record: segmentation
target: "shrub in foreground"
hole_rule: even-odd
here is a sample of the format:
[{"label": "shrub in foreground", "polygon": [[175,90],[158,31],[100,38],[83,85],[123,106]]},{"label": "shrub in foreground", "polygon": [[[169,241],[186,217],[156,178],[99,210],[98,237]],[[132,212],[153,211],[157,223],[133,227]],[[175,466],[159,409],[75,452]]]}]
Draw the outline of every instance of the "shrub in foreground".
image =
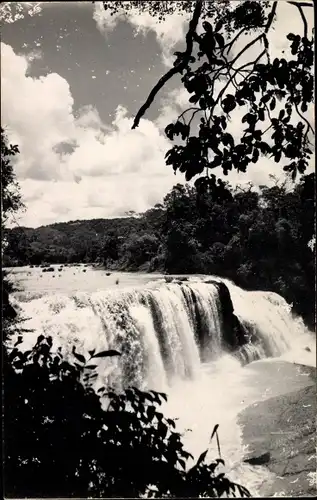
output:
[{"label": "shrub in foreground", "polygon": [[66,360],[59,350],[53,353],[52,338],[40,335],[32,350],[23,353],[19,348],[20,338],[14,347],[4,351],[4,491],[6,497],[138,497],[145,494],[152,496],[191,497],[250,496],[247,489],[230,481],[219,469],[221,458],[206,464],[207,450],[203,452],[195,464],[190,466],[191,455],[185,451],[180,434],[176,431],[174,420],[166,418],[159,410],[166,395],[155,391],[143,392],[133,387],[118,394],[104,387],[95,392],[91,385],[97,376],[95,358],[120,355],[117,351],[91,352],[89,359],[73,351],[73,361]]}]

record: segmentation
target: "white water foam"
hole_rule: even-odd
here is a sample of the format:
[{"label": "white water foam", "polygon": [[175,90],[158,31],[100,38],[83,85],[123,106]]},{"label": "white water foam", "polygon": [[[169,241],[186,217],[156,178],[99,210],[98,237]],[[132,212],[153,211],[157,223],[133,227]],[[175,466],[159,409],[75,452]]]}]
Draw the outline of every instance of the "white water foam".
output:
[{"label": "white water foam", "polygon": [[[228,354],[223,344],[223,321],[217,286],[200,281],[177,284],[154,283],[145,287],[134,289],[45,295],[27,302],[19,302],[23,315],[31,319],[24,325],[35,330],[24,339],[23,347],[27,349],[33,346],[39,334],[51,335],[56,346],[60,345],[68,353],[75,344],[78,352],[86,353],[93,348],[97,351],[112,348],[122,351],[121,358],[99,360],[99,375],[95,386],[111,383],[118,388],[130,385],[166,391],[169,399],[164,409],[167,416],[179,418],[178,425],[180,430],[192,429],[184,434],[184,442],[195,457],[207,449],[210,435],[215,424],[219,423],[221,449],[230,477],[250,488],[253,496],[257,495],[258,487],[271,476],[263,467],[252,467],[242,462],[244,451],[237,416],[241,410],[258,399],[259,395],[250,382],[254,375],[248,366],[240,366],[258,358],[273,357],[277,359],[300,359],[311,354],[303,348],[313,344],[312,338],[302,322],[293,318],[286,302],[276,294],[244,291],[227,281],[213,278],[217,281],[224,281],[230,292],[235,313],[241,323],[251,330],[256,343],[244,345],[235,356]],[[204,348],[211,355],[209,363],[202,363],[197,326],[198,318],[204,337]],[[211,443],[210,458],[218,457],[215,443]]]}]

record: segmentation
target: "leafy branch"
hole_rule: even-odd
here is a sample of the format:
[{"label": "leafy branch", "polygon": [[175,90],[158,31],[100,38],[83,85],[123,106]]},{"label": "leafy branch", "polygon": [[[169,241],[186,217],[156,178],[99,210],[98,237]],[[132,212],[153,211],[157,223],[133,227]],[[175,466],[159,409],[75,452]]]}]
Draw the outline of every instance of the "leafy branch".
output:
[{"label": "leafy branch", "polygon": [[[163,393],[151,390],[146,392],[136,387],[130,387],[119,393],[109,387],[101,387],[95,392],[89,382],[96,378],[97,373],[92,373],[91,365],[86,365],[87,371],[82,384],[81,376],[86,358],[73,350],[74,357],[80,364],[64,358],[59,348],[56,353],[52,351],[52,338],[40,335],[32,350],[24,352],[18,349],[19,343],[4,353],[5,381],[4,404],[11,412],[5,412],[5,455],[6,495],[15,498],[39,496],[73,498],[120,498],[145,496],[152,489],[152,497],[207,497],[236,496],[236,491],[243,497],[250,497],[249,491],[242,486],[232,482],[222,473],[218,473],[218,466],[225,463],[221,458],[208,462],[206,458],[207,452],[202,453],[194,466],[189,467],[190,461],[195,458],[183,448],[182,436],[176,429],[175,419],[165,417],[161,410],[162,403],[167,401],[167,396]],[[90,358],[107,357],[119,354],[115,351],[103,351],[96,354],[94,350],[89,352]],[[107,410],[101,405],[102,401],[108,403]]]},{"label": "leafy branch", "polygon": [[[290,33],[287,37],[291,44],[292,59],[277,58],[271,63],[267,36],[277,15],[278,1],[274,1],[268,12],[257,2],[247,0],[232,12],[218,15],[218,20],[213,24],[206,20],[202,23],[203,31],[199,36],[196,31],[199,18],[202,14],[202,2],[196,2],[195,11],[186,36],[186,52],[176,54],[177,58],[174,66],[155,86],[145,104],[141,107],[133,124],[134,129],[157,94],[167,80],[177,72],[182,73],[181,81],[190,95],[189,102],[195,105],[182,112],[176,122],[168,125],[165,130],[167,136],[172,142],[178,134],[186,145],[176,145],[166,153],[166,163],[183,172],[188,180],[206,170],[221,167],[225,175],[233,168],[245,172],[250,162],[257,163],[261,155],[271,156],[279,163],[283,157],[293,160],[283,168],[295,178],[296,172],[303,173],[307,167],[311,152],[308,146],[308,132],[314,133],[313,128],[304,114],[313,100],[313,38],[307,39],[308,25],[303,8],[312,4],[287,2],[299,9],[304,25],[304,37]],[[242,117],[242,123],[248,124],[237,143],[226,129],[234,110],[248,106],[248,112]],[[255,30],[255,36],[232,57],[228,57],[243,34],[248,34],[251,28]],[[250,62],[241,61],[246,52],[260,42],[265,46]],[[263,137],[272,128],[272,133],[270,142],[263,141]],[[280,101],[278,115],[270,114],[275,109],[277,100]],[[192,55],[194,42],[198,46],[197,58]],[[194,118],[200,111],[202,115],[199,126]],[[294,123],[293,107],[301,121]],[[215,93],[216,84],[220,84],[220,89]],[[264,129],[258,128],[261,123],[265,125]],[[225,36],[233,39],[226,42]],[[201,61],[200,67],[193,64]]]}]

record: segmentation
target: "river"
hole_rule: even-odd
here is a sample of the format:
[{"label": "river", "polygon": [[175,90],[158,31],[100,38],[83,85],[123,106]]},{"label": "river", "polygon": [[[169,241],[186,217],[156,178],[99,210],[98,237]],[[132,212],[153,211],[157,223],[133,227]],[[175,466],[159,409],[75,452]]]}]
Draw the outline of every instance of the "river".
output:
[{"label": "river", "polygon": [[[24,341],[24,348],[30,347],[40,333],[52,336],[56,345],[61,345],[68,353],[75,343],[78,352],[86,353],[88,349],[102,350],[115,347],[124,353],[119,359],[101,360],[96,387],[109,383],[119,388],[130,384],[166,392],[169,398],[163,410],[166,416],[177,418],[178,429],[184,433],[183,439],[188,450],[197,456],[208,448],[210,459],[219,456],[214,442],[209,448],[209,438],[215,424],[220,424],[219,431],[221,451],[230,478],[240,482],[250,489],[252,496],[257,496],[259,490],[270,477],[270,473],[264,467],[253,467],[244,463],[243,458],[247,452],[242,443],[241,430],[237,422],[238,414],[251,403],[290,391],[289,380],[269,376],[269,369],[265,372],[256,369],[260,364],[282,360],[315,366],[314,340],[299,318],[294,318],[284,299],[274,293],[248,292],[223,279],[230,292],[235,314],[242,325],[252,331],[254,341],[233,354],[223,348],[223,319],[221,315],[221,305],[217,287],[209,281],[211,277],[191,276],[186,281],[168,282],[172,280],[158,274],[126,273],[109,272],[89,266],[54,266],[54,272],[45,272],[40,268],[15,268],[9,270],[19,289],[14,294],[14,303],[28,319],[24,327],[34,329]],[[205,335],[203,354],[200,348],[197,333],[197,321]],[[302,382],[300,376],[292,382],[294,390],[301,387]],[[212,277],[216,282],[221,279]]]}]

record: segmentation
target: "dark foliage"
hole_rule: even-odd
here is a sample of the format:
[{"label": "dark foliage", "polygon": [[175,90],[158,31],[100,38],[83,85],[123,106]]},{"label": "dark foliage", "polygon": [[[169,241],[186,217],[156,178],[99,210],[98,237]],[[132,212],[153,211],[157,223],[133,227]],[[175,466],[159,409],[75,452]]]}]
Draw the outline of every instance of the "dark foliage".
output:
[{"label": "dark foliage", "polygon": [[96,352],[92,351],[87,359],[73,349],[73,358],[67,361],[58,349],[54,352],[51,338],[41,335],[31,351],[22,352],[19,348],[19,340],[12,349],[7,349],[4,354],[4,378],[5,382],[4,399],[4,489],[6,498],[37,497],[138,497],[148,491],[152,491],[151,496],[194,497],[203,496],[218,497],[225,493],[229,495],[250,496],[245,488],[232,482],[218,470],[222,460],[218,459],[210,463],[205,462],[207,450],[201,454],[196,464],[189,466],[191,455],[185,451],[180,434],[176,431],[174,420],[166,418],[159,410],[162,403],[166,398],[165,394],[153,391],[142,392],[136,388],[129,388],[119,395],[104,386],[96,393],[92,387],[96,374],[95,358],[121,355],[115,351]]},{"label": "dark foliage", "polygon": [[[4,251],[8,243],[6,237],[5,228],[11,216],[24,208],[21,198],[19,185],[17,181],[13,166],[15,156],[19,153],[18,146],[10,144],[6,135],[5,131],[1,126],[1,218],[2,256],[2,265]],[[20,326],[17,314],[10,302],[9,297],[10,293],[14,290],[14,284],[10,282],[5,271],[1,268],[1,299],[2,311],[3,333],[3,338],[6,338],[12,325],[16,327]]]},{"label": "dark foliage", "polygon": [[[278,14],[278,2],[262,2],[247,0],[233,7],[231,2],[211,2],[197,0],[193,2],[128,2],[104,2],[104,7],[114,12],[134,8],[162,19],[175,12],[186,12],[191,14],[188,30],[184,41],[186,45],[184,51],[175,53],[175,64],[157,83],[136,115],[132,128],[137,128],[142,117],[153,102],[157,94],[174,75],[179,74],[183,85],[190,95],[189,99],[190,107],[180,114],[176,122],[167,125],[165,131],[169,140],[177,142],[166,154],[166,164],[184,173],[187,180],[204,173],[208,177],[209,171],[219,167],[226,176],[232,168],[244,173],[250,165],[258,163],[262,156],[267,156],[282,164],[284,171],[289,172],[293,180],[305,172],[312,153],[310,146],[314,131],[305,114],[314,100],[313,89],[313,33],[308,33],[308,25],[305,15],[306,9],[314,5],[310,2],[286,2],[294,7],[294,15],[299,15],[303,23],[303,35],[288,33],[290,55],[271,61],[268,35]],[[238,137],[234,137],[230,127],[232,121],[241,123]],[[250,47],[258,51],[253,60],[246,60],[246,54]],[[203,19],[201,35],[197,33],[198,23]],[[250,36],[243,41],[245,34]]]},{"label": "dark foliage", "polygon": [[5,224],[10,216],[23,208],[23,204],[22,202],[19,188],[14,171],[12,162],[14,158],[19,152],[18,146],[10,144],[9,143],[4,129],[1,126],[1,222],[1,227],[4,228]]},{"label": "dark foliage", "polygon": [[23,227],[19,227],[5,231],[9,243],[4,258],[5,265],[39,265],[59,263],[61,264],[87,262],[95,262],[101,260],[103,250],[110,263],[118,259],[117,247],[122,245],[122,242],[127,240],[132,232],[144,231],[144,222],[132,217],[125,218],[72,221],[65,223],[57,223],[35,229]]},{"label": "dark foliage", "polygon": [[[189,109],[190,117],[185,120],[185,113],[174,123],[167,126],[165,131],[170,141],[180,134],[182,144],[177,144],[166,153],[166,163],[175,169],[184,172],[187,180],[210,169],[221,167],[225,175],[233,168],[244,173],[250,164],[258,162],[261,155],[268,156],[279,162],[284,159],[289,162],[282,168],[292,174],[294,180],[297,173],[304,173],[308,165],[308,161],[312,152],[309,148],[308,134],[311,129],[310,125],[301,113],[306,112],[313,99],[313,40],[290,34],[292,52],[296,57],[289,61],[277,58],[271,63],[269,59],[264,63],[260,63],[261,58],[249,64],[252,68],[248,77],[238,78],[246,64],[234,69],[233,62],[227,59],[224,38],[217,30],[213,32],[210,25],[205,23],[205,33],[198,38],[202,58],[206,54],[201,47],[203,43],[215,49],[208,59],[195,70],[188,65],[182,77],[183,84],[191,95],[189,101],[199,107],[195,109]],[[246,107],[246,112],[242,118],[241,136],[237,141],[227,129],[232,112],[238,107]],[[224,72],[227,77],[227,83],[216,96],[214,89],[219,75]],[[192,120],[199,112],[201,116],[199,126]],[[298,118],[294,125],[294,115],[297,111]],[[231,84],[231,93],[224,93]]]}]

